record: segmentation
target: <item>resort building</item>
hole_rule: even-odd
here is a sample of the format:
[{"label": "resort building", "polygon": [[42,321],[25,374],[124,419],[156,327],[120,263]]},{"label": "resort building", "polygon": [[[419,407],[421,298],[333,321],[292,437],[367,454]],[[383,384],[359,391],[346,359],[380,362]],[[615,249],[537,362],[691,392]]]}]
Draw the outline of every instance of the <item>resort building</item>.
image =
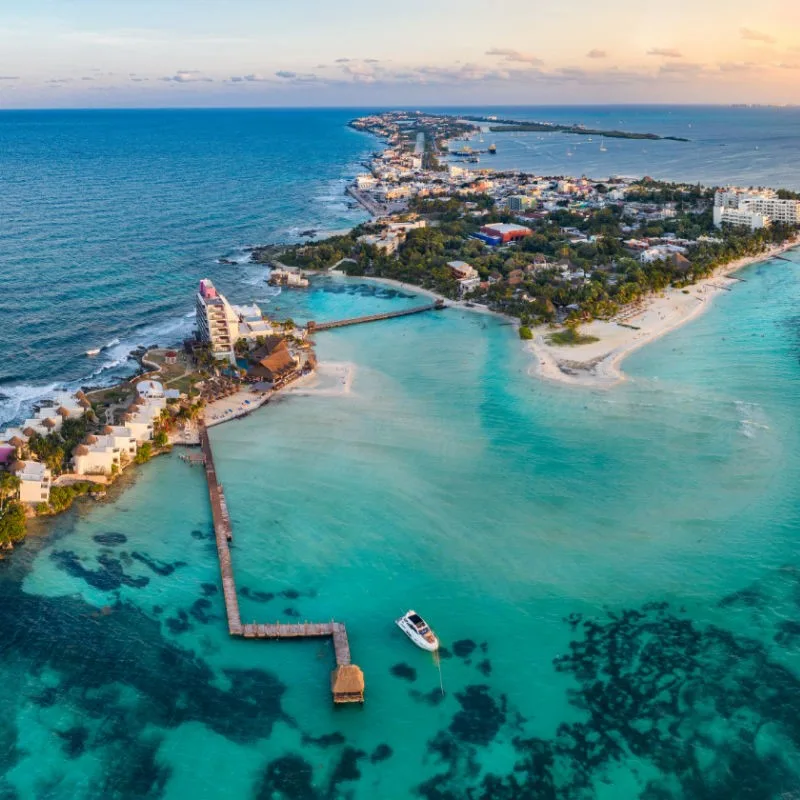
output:
[{"label": "resort building", "polygon": [[270,274],[269,283],[273,285],[285,286],[295,288],[305,288],[309,286],[309,281],[298,271],[282,269],[273,269]]},{"label": "resort building", "polygon": [[138,447],[136,438],[128,427],[122,426],[106,426],[104,429],[105,436],[112,440],[114,448],[120,451],[121,460],[132,460],[136,455]]},{"label": "resort building", "polygon": [[20,479],[19,496],[20,502],[30,504],[46,503],[49,501],[51,481],[51,471],[41,462],[27,460],[14,463],[10,471]]},{"label": "resort building", "polygon": [[388,254],[396,252],[400,243],[400,236],[392,233],[385,232],[381,234],[367,234],[358,237],[357,242],[367,246],[371,246],[383,251]]},{"label": "resort building", "polygon": [[79,445],[74,452],[73,458],[74,472],[79,475],[95,475],[99,474],[108,475],[113,474],[115,465],[118,469],[122,462],[122,449],[116,446],[116,438],[110,434],[100,436],[89,436],[84,444]]},{"label": "resort building", "polygon": [[468,263],[463,261],[452,261],[447,263],[447,266],[459,285],[459,292],[461,296],[477,288],[480,284],[480,279],[478,271]]},{"label": "resort building", "polygon": [[163,386],[160,382],[152,380],[144,380],[137,383],[136,388],[138,395],[145,399],[157,399],[164,398],[165,395]]},{"label": "resort building", "polygon": [[196,299],[197,319],[197,333],[200,341],[209,344],[212,356],[216,359],[235,361],[234,346],[239,337],[239,319],[234,309],[224,296],[216,290],[212,282],[208,279],[202,279],[200,283]]},{"label": "resort building", "polygon": [[719,228],[726,224],[741,227],[747,227],[752,231],[770,226],[771,221],[770,217],[765,214],[745,208],[739,208],[720,206],[714,206],[713,213],[713,217],[714,225]]},{"label": "resort building", "polygon": [[[771,222],[783,223],[791,225],[800,225],[800,200],[779,198],[773,189],[746,189],[731,187],[716,192],[714,202],[714,221],[718,227],[723,224],[746,225],[753,229],[766,226]],[[757,224],[759,219],[746,216],[733,214],[734,210],[768,217],[766,224]]]}]

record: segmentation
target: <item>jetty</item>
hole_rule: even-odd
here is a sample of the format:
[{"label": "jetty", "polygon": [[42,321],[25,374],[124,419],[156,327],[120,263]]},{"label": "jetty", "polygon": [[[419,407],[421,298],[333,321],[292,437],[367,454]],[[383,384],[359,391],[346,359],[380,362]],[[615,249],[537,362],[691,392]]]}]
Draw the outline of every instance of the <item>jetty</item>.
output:
[{"label": "jetty", "polygon": [[201,421],[198,426],[202,456],[204,462],[212,514],[229,634],[247,639],[278,639],[331,638],[335,655],[336,667],[331,674],[331,689],[334,703],[364,702],[364,682],[363,673],[357,665],[352,664],[348,638],[345,624],[333,621],[326,623],[260,623],[242,624],[229,544],[233,539],[233,530],[222,487],[217,478],[210,441],[205,423]]},{"label": "jetty", "polygon": [[327,322],[321,322],[309,321],[307,327],[309,333],[384,320],[394,318],[418,314],[430,311],[443,309],[446,307],[443,300],[437,299],[435,302],[407,309]]}]

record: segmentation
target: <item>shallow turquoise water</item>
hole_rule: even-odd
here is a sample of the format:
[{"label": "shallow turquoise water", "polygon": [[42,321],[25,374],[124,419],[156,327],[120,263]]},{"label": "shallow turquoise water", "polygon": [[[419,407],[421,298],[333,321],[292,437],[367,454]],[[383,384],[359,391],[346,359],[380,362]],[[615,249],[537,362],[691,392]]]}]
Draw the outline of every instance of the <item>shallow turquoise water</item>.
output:
[{"label": "shallow turquoise water", "polygon": [[[490,317],[454,310],[317,335],[321,360],[356,364],[352,393],[335,396],[292,396],[211,434],[234,525],[233,556],[244,620],[345,620],[354,659],[366,672],[365,707],[332,709],[327,681],[334,658],[329,645],[231,641],[226,633],[203,473],[172,456],[158,459],[113,499],[55,520],[51,536],[30,541],[2,571],[4,650],[0,696],[4,793],[22,798],[112,797],[405,798],[774,798],[800,789],[800,702],[798,530],[800,269],[783,261],[753,268],[701,318],[636,353],[624,364],[630,380],[609,391],[584,391],[544,384],[528,375],[530,362],[508,326]],[[294,317],[320,319],[416,302],[414,298],[355,282],[325,281],[315,291],[283,300]],[[431,620],[446,647],[441,678],[429,654],[413,648],[391,621],[410,606]]]}]

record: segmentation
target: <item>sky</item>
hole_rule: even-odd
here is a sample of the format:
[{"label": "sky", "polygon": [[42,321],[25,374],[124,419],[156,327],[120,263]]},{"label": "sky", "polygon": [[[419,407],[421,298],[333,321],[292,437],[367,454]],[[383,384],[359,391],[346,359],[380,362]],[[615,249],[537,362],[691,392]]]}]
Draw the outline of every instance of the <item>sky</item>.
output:
[{"label": "sky", "polygon": [[622,103],[800,103],[800,2],[796,0],[566,0],[405,0],[391,3],[375,0],[0,0],[0,108],[107,107],[476,105]]}]

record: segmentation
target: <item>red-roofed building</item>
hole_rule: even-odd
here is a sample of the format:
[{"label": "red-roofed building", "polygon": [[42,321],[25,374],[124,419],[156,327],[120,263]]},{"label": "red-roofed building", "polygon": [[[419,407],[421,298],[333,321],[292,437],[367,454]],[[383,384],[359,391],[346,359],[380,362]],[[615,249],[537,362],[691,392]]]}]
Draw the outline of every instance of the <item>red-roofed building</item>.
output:
[{"label": "red-roofed building", "polygon": [[481,229],[481,233],[487,236],[498,238],[504,244],[522,239],[531,234],[532,230],[524,226],[504,223],[497,223],[484,226]]}]

